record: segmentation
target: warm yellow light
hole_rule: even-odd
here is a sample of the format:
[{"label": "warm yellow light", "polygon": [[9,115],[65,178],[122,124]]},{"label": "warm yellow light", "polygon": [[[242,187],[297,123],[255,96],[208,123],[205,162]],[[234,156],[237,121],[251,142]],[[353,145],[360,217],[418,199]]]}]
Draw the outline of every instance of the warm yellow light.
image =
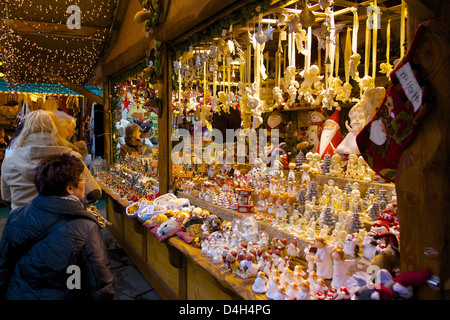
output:
[{"label": "warm yellow light", "polygon": [[3,77],[4,77],[4,73],[1,73],[0,71],[0,78]]}]

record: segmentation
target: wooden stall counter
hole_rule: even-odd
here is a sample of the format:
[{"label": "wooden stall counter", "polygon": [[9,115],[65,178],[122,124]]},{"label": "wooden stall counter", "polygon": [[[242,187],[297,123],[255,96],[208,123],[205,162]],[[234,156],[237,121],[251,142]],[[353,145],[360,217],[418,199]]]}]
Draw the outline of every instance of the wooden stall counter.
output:
[{"label": "wooden stall counter", "polygon": [[107,228],[132,261],[150,284],[163,299],[196,300],[266,300],[265,294],[255,294],[252,290],[253,278],[243,279],[222,268],[220,264],[214,264],[211,258],[202,255],[201,250],[187,243],[176,236],[170,238],[160,243],[139,220],[126,214],[126,208],[129,204],[126,200],[121,198],[107,187],[100,183],[106,203],[106,217],[111,224]]}]

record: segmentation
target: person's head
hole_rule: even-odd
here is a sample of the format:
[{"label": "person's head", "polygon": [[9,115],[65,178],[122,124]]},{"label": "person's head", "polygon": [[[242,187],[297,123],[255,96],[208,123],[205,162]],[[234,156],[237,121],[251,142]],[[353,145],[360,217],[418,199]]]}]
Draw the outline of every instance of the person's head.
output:
[{"label": "person's head", "polygon": [[63,135],[68,141],[72,138],[75,133],[76,125],[77,125],[76,120],[75,118],[64,112],[59,110],[52,110],[51,112],[55,114],[59,121],[63,134]]},{"label": "person's head", "polygon": [[141,133],[141,129],[139,125],[135,123],[132,123],[126,127],[125,134],[126,132],[126,139],[132,139],[132,138],[136,139],[140,139]]},{"label": "person's head", "polygon": [[36,110],[29,113],[26,117],[24,126],[20,134],[17,139],[16,147],[22,147],[25,143],[30,135],[37,133],[50,133],[51,137],[50,145],[66,145],[65,138],[63,137],[59,122],[55,114],[51,112],[43,110]]},{"label": "person's head", "polygon": [[81,159],[69,154],[63,154],[59,155],[52,155],[47,157],[39,163],[36,169],[34,179],[35,184],[40,196],[63,196],[74,195],[80,199],[84,199],[85,187],[85,181],[83,178],[84,165]]},{"label": "person's head", "polygon": [[2,128],[0,128],[0,139],[3,139],[5,136],[5,130]]}]

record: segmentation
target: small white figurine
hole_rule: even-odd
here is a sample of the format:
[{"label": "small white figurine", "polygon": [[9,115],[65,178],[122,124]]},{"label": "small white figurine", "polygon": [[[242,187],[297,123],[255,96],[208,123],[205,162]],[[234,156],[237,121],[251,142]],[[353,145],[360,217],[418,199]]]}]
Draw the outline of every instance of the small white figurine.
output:
[{"label": "small white figurine", "polygon": [[312,300],[312,296],[310,292],[310,285],[308,281],[304,281],[300,284],[299,288],[299,292],[297,296],[297,300]]},{"label": "small white figurine", "polygon": [[276,292],[273,297],[273,300],[286,300],[286,288],[283,286],[278,286]]},{"label": "small white figurine", "polygon": [[349,277],[349,269],[351,265],[355,262],[350,260],[345,260],[345,256],[344,251],[339,249],[335,249],[332,254],[333,260],[334,262],[333,279],[330,286],[338,288],[342,287],[347,286]]},{"label": "small white figurine", "polygon": [[280,286],[280,281],[279,277],[274,277],[273,280],[273,282],[269,283],[268,288],[266,293],[266,297],[269,299],[274,299],[274,298],[277,293]]},{"label": "small white figurine", "polygon": [[263,271],[259,271],[252,287],[253,292],[258,293],[266,293],[267,291],[268,280],[266,277],[264,272]]},{"label": "small white figurine", "polygon": [[317,251],[314,257],[314,260],[316,264],[317,270],[317,277],[325,279],[331,279],[333,275],[333,267],[332,260],[330,255],[334,248],[334,246],[327,246],[325,239],[321,238],[315,238],[315,244]]},{"label": "small white figurine", "polygon": [[290,283],[289,283],[286,289],[286,298],[290,300],[294,300],[298,298],[297,297],[299,293],[298,285],[296,282],[292,282]]},{"label": "small white figurine", "polygon": [[300,252],[300,250],[297,246],[297,239],[294,238],[289,244],[287,247],[287,252],[288,256],[294,257],[298,257]]},{"label": "small white figurine", "polygon": [[307,272],[309,273],[313,271],[314,269],[314,257],[317,251],[317,248],[313,246],[308,247],[310,248],[305,248],[305,257],[307,261],[308,265]]}]

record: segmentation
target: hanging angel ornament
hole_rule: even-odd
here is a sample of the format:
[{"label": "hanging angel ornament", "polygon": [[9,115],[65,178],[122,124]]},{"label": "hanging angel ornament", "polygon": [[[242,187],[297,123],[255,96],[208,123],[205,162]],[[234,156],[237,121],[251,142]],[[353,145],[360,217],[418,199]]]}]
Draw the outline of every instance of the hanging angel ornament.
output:
[{"label": "hanging angel ornament", "polygon": [[275,107],[279,107],[283,105],[283,91],[278,87],[274,87],[272,91],[275,102],[274,105]]},{"label": "hanging angel ornament", "polygon": [[295,37],[296,41],[297,51],[304,55],[307,55],[308,53],[308,52],[305,47],[305,43],[308,39],[307,33],[306,30],[302,29],[301,28],[299,33],[295,33]]},{"label": "hanging angel ornament", "polygon": [[209,122],[212,114],[211,109],[211,105],[203,105],[201,109],[200,115],[200,119],[202,123],[202,124],[206,126],[208,130],[212,132],[213,129],[211,123]]},{"label": "hanging angel ornament", "polygon": [[305,80],[301,84],[298,92],[299,98],[303,97],[310,103],[314,101],[314,95],[321,93],[323,89],[323,85],[321,82],[324,77],[319,75],[320,71],[317,65],[312,65],[309,69],[301,71],[300,76]]},{"label": "hanging angel ornament", "polygon": [[357,81],[359,80],[359,76],[358,67],[360,63],[361,58],[360,54],[356,53],[354,53],[350,56],[349,63],[349,74],[353,79]]},{"label": "hanging angel ornament", "polygon": [[288,66],[285,71],[284,77],[285,81],[284,86],[285,90],[288,90],[290,86],[295,86],[293,87],[299,88],[299,83],[295,79],[296,72],[296,68],[293,66]]}]

